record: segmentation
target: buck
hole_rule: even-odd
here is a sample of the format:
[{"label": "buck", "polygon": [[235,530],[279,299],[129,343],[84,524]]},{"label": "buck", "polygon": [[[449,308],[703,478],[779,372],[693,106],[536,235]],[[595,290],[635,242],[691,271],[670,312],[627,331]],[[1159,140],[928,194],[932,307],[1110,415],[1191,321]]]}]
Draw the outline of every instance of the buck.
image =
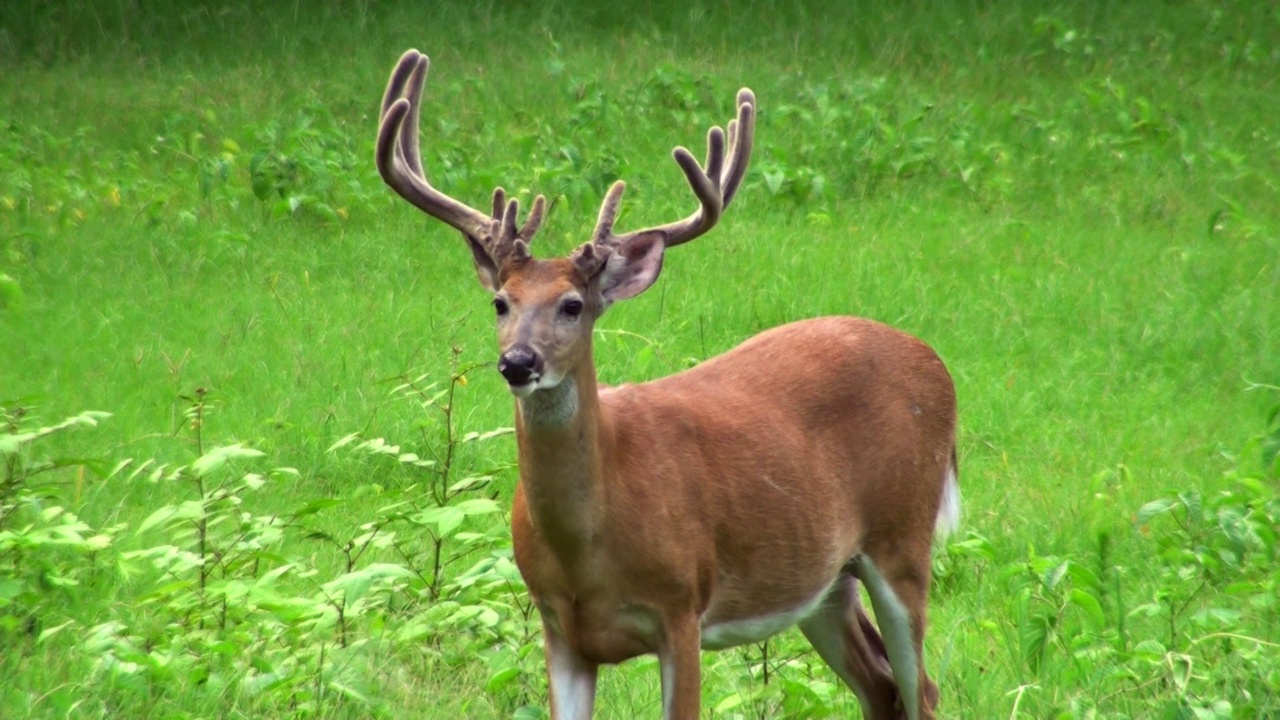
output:
[{"label": "buck", "polygon": [[[544,219],[545,198],[537,196],[524,222],[518,225],[519,204],[497,187],[488,213],[467,206],[429,185],[421,160],[417,129],[428,58],[413,50],[404,54],[390,76],[382,107],[375,159],[383,179],[405,200],[464,234],[481,285],[493,295],[500,352],[497,366],[514,396],[519,475],[512,511],[514,557],[542,619],[552,718],[578,720],[592,717],[599,666],[651,653],[659,658],[664,719],[691,720],[700,714],[700,651],[758,642],[794,625],[856,695],[866,718],[933,718],[938,689],[925,672],[922,653],[934,531],[954,527],[958,514],[954,387],[945,366],[927,344],[880,323],[851,317],[814,318],[773,328],[691,369],[653,382],[609,388],[598,385],[592,350],[593,326],[612,303],[639,295],[658,279],[666,250],[699,237],[713,227],[742,185],[753,143],[755,98],[749,89],[738,91],[736,120],[709,130],[704,164],[680,147],[673,152],[700,206],[684,220],[618,235],[614,229],[625,184],[617,182],[607,191],[592,238],[567,257],[535,260],[528,247]],[[864,583],[880,630],[861,606],[858,582]]]}]

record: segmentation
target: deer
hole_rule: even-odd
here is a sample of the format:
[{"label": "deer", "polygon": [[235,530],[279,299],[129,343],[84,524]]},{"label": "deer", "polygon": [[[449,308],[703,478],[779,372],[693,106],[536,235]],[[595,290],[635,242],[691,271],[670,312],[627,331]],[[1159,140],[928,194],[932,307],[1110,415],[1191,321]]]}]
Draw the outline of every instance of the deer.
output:
[{"label": "deer", "polygon": [[[955,529],[959,513],[955,388],[939,356],[921,340],[877,321],[852,317],[819,317],[777,326],[683,372],[648,382],[608,387],[599,384],[592,354],[594,325],[613,303],[639,296],[658,279],[666,252],[712,230],[743,184],[754,138],[756,101],[751,89],[738,91],[736,118],[709,131],[703,163],[681,146],[672,152],[699,205],[682,220],[621,234],[614,232],[625,184],[619,179],[606,192],[591,238],[566,257],[535,259],[529,248],[545,217],[546,199],[538,194],[521,224],[518,200],[495,188],[489,213],[459,202],[428,183],[420,155],[419,124],[428,57],[411,49],[395,64],[382,99],[375,160],[382,178],[403,199],[464,235],[479,283],[492,295],[499,349],[496,366],[514,399],[518,475],[510,515],[514,559],[542,622],[551,716],[557,720],[586,720],[593,715],[599,666],[657,654],[664,720],[692,720],[700,714],[701,652],[759,642],[796,625],[821,658],[854,693],[864,716],[873,720],[934,718],[939,692],[924,668],[923,648],[933,540]],[[864,586],[877,622],[863,608],[858,583]]]}]

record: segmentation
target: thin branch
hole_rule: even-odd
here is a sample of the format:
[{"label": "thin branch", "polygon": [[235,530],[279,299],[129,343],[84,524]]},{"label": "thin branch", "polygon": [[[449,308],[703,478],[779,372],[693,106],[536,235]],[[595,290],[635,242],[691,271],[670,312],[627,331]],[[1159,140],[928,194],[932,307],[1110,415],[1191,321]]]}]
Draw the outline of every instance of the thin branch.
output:
[{"label": "thin branch", "polygon": [[1275,648],[1280,648],[1280,643],[1272,642],[1249,636],[1236,633],[1224,632],[1218,632],[1203,636],[1189,643],[1188,650],[1203,642],[1214,639],[1228,638],[1253,643],[1260,646]]}]

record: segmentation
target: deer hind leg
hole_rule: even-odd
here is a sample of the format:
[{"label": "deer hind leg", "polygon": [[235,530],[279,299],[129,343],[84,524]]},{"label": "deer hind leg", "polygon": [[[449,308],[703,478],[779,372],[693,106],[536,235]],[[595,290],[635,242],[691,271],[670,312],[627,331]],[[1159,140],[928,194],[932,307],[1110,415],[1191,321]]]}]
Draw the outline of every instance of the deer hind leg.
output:
[{"label": "deer hind leg", "polygon": [[884,642],[862,607],[857,588],[857,579],[842,573],[820,606],[798,624],[800,629],[821,657],[854,692],[862,708],[863,716],[871,720],[895,720],[901,716],[899,710],[899,695]]},{"label": "deer hind leg", "polygon": [[850,569],[866,586],[883,639],[883,643],[902,701],[902,707],[906,720],[932,720],[938,697],[937,687],[927,675],[923,663],[923,638],[926,621],[925,608],[930,575],[929,556],[925,554],[922,562],[900,553],[882,553],[879,566],[868,554],[859,555],[850,562]]}]

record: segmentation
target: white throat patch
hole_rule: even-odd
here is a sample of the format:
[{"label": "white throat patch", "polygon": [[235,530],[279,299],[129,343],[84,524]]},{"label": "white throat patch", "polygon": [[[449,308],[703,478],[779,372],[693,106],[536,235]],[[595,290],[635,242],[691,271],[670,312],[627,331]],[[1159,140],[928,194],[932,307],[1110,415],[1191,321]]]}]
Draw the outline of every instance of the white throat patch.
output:
[{"label": "white throat patch", "polygon": [[531,424],[554,425],[564,425],[571,421],[578,412],[579,402],[576,384],[572,377],[567,377],[554,387],[536,390],[527,396],[519,398],[518,402],[522,418]]}]

